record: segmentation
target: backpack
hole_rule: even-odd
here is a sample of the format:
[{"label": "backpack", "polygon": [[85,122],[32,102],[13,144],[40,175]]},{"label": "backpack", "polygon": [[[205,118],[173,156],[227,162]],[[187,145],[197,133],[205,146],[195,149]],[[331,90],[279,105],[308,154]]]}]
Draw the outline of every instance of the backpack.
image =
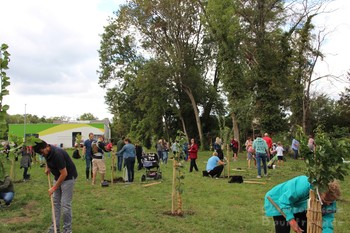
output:
[{"label": "backpack", "polygon": [[98,146],[98,142],[94,141],[91,143],[91,146],[92,154],[95,154],[99,152],[98,150],[99,148]]}]

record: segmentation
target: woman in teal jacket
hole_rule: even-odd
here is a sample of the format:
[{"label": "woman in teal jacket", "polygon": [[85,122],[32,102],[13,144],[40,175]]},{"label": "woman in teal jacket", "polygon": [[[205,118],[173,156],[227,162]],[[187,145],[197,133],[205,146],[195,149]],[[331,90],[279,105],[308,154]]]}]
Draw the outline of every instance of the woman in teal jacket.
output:
[{"label": "woman in teal jacket", "polygon": [[[291,228],[296,233],[306,232],[307,222],[306,214],[307,206],[307,202],[309,198],[309,191],[312,187],[308,180],[308,177],[304,176],[299,176],[273,187],[270,191],[268,191],[265,196],[264,207],[266,215],[267,216],[273,217],[275,225],[275,233],[289,233]],[[340,195],[340,189],[339,184],[335,181],[328,184],[328,190],[320,195],[321,200],[323,204],[322,208],[323,220],[323,233],[333,233],[333,226],[334,214],[336,211],[336,200]],[[270,197],[284,213],[287,218],[283,217],[279,210],[272,204],[268,197]]]}]

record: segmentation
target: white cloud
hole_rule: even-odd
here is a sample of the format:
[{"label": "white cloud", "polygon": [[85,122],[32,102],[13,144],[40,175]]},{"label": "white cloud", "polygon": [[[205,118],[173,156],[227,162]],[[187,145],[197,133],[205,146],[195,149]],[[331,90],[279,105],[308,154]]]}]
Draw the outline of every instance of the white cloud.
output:
[{"label": "white cloud", "polygon": [[28,114],[50,117],[55,116],[68,116],[74,118],[78,117],[84,113],[90,112],[101,119],[112,117],[104,103],[105,90],[101,89],[98,84],[98,76],[96,72],[99,68],[98,51],[100,44],[100,36],[103,32],[103,27],[106,26],[108,17],[113,15],[113,12],[118,10],[120,4],[125,3],[125,0],[76,0],[72,1],[66,0],[33,0],[29,1],[15,0],[0,0],[1,11],[0,18],[0,43],[8,43],[11,56],[10,69],[6,71],[11,80],[10,95],[5,98],[5,103],[10,105],[9,114],[23,114],[25,103]]},{"label": "white cloud", "polygon": [[[9,114],[23,114],[25,103],[28,114],[50,117],[55,116],[68,116],[75,118],[85,113],[90,112],[101,119],[106,117],[111,118],[111,114],[107,110],[104,100],[105,91],[98,86],[98,76],[96,72],[99,68],[98,51],[100,44],[100,35],[107,24],[108,17],[119,8],[119,4],[125,3],[126,0],[34,0],[27,1],[18,0],[0,0],[0,43],[8,43],[11,56],[10,68],[7,73],[11,80],[10,95],[5,98],[5,103],[10,105]],[[318,75],[332,74],[337,75],[345,74],[349,69],[348,55],[350,51],[348,44],[350,32],[350,0],[336,0],[329,6],[333,9],[338,9],[336,12],[318,16],[319,25],[326,25],[329,31],[334,30],[327,38],[327,42],[322,49],[326,56],[325,60],[319,63],[316,70]],[[343,87],[330,88],[329,83],[316,85],[316,90],[325,91],[329,93],[339,93]]]}]

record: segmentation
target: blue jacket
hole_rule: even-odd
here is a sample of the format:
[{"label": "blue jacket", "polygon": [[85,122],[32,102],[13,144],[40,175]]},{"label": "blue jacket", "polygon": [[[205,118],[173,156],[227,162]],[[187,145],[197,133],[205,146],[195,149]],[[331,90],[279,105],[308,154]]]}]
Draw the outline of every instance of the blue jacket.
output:
[{"label": "blue jacket", "polygon": [[[294,218],[294,214],[297,213],[302,212],[307,210],[307,202],[309,198],[309,191],[312,187],[308,181],[308,177],[304,176],[299,176],[280,184],[276,186],[266,193],[265,197],[264,206],[266,216],[281,216],[281,214],[272,204],[267,198],[269,196],[280,208],[286,216],[286,220],[289,221]],[[334,215],[336,208],[336,204],[334,201],[331,205],[322,207],[323,215],[323,233],[333,233],[333,225]]]},{"label": "blue jacket", "polygon": [[136,156],[136,152],[135,147],[133,144],[129,143],[127,144],[125,144],[120,151],[117,152],[117,155],[123,155],[124,160],[125,158],[134,157]]}]

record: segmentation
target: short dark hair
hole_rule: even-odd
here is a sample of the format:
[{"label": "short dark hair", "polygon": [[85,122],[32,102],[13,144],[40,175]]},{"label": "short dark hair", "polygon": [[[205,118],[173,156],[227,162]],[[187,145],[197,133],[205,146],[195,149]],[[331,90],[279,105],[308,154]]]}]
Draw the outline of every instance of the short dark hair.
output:
[{"label": "short dark hair", "polygon": [[40,151],[45,148],[47,147],[47,143],[44,141],[40,141],[42,142],[35,142],[35,146],[34,144],[33,149],[35,152],[40,154]]}]

